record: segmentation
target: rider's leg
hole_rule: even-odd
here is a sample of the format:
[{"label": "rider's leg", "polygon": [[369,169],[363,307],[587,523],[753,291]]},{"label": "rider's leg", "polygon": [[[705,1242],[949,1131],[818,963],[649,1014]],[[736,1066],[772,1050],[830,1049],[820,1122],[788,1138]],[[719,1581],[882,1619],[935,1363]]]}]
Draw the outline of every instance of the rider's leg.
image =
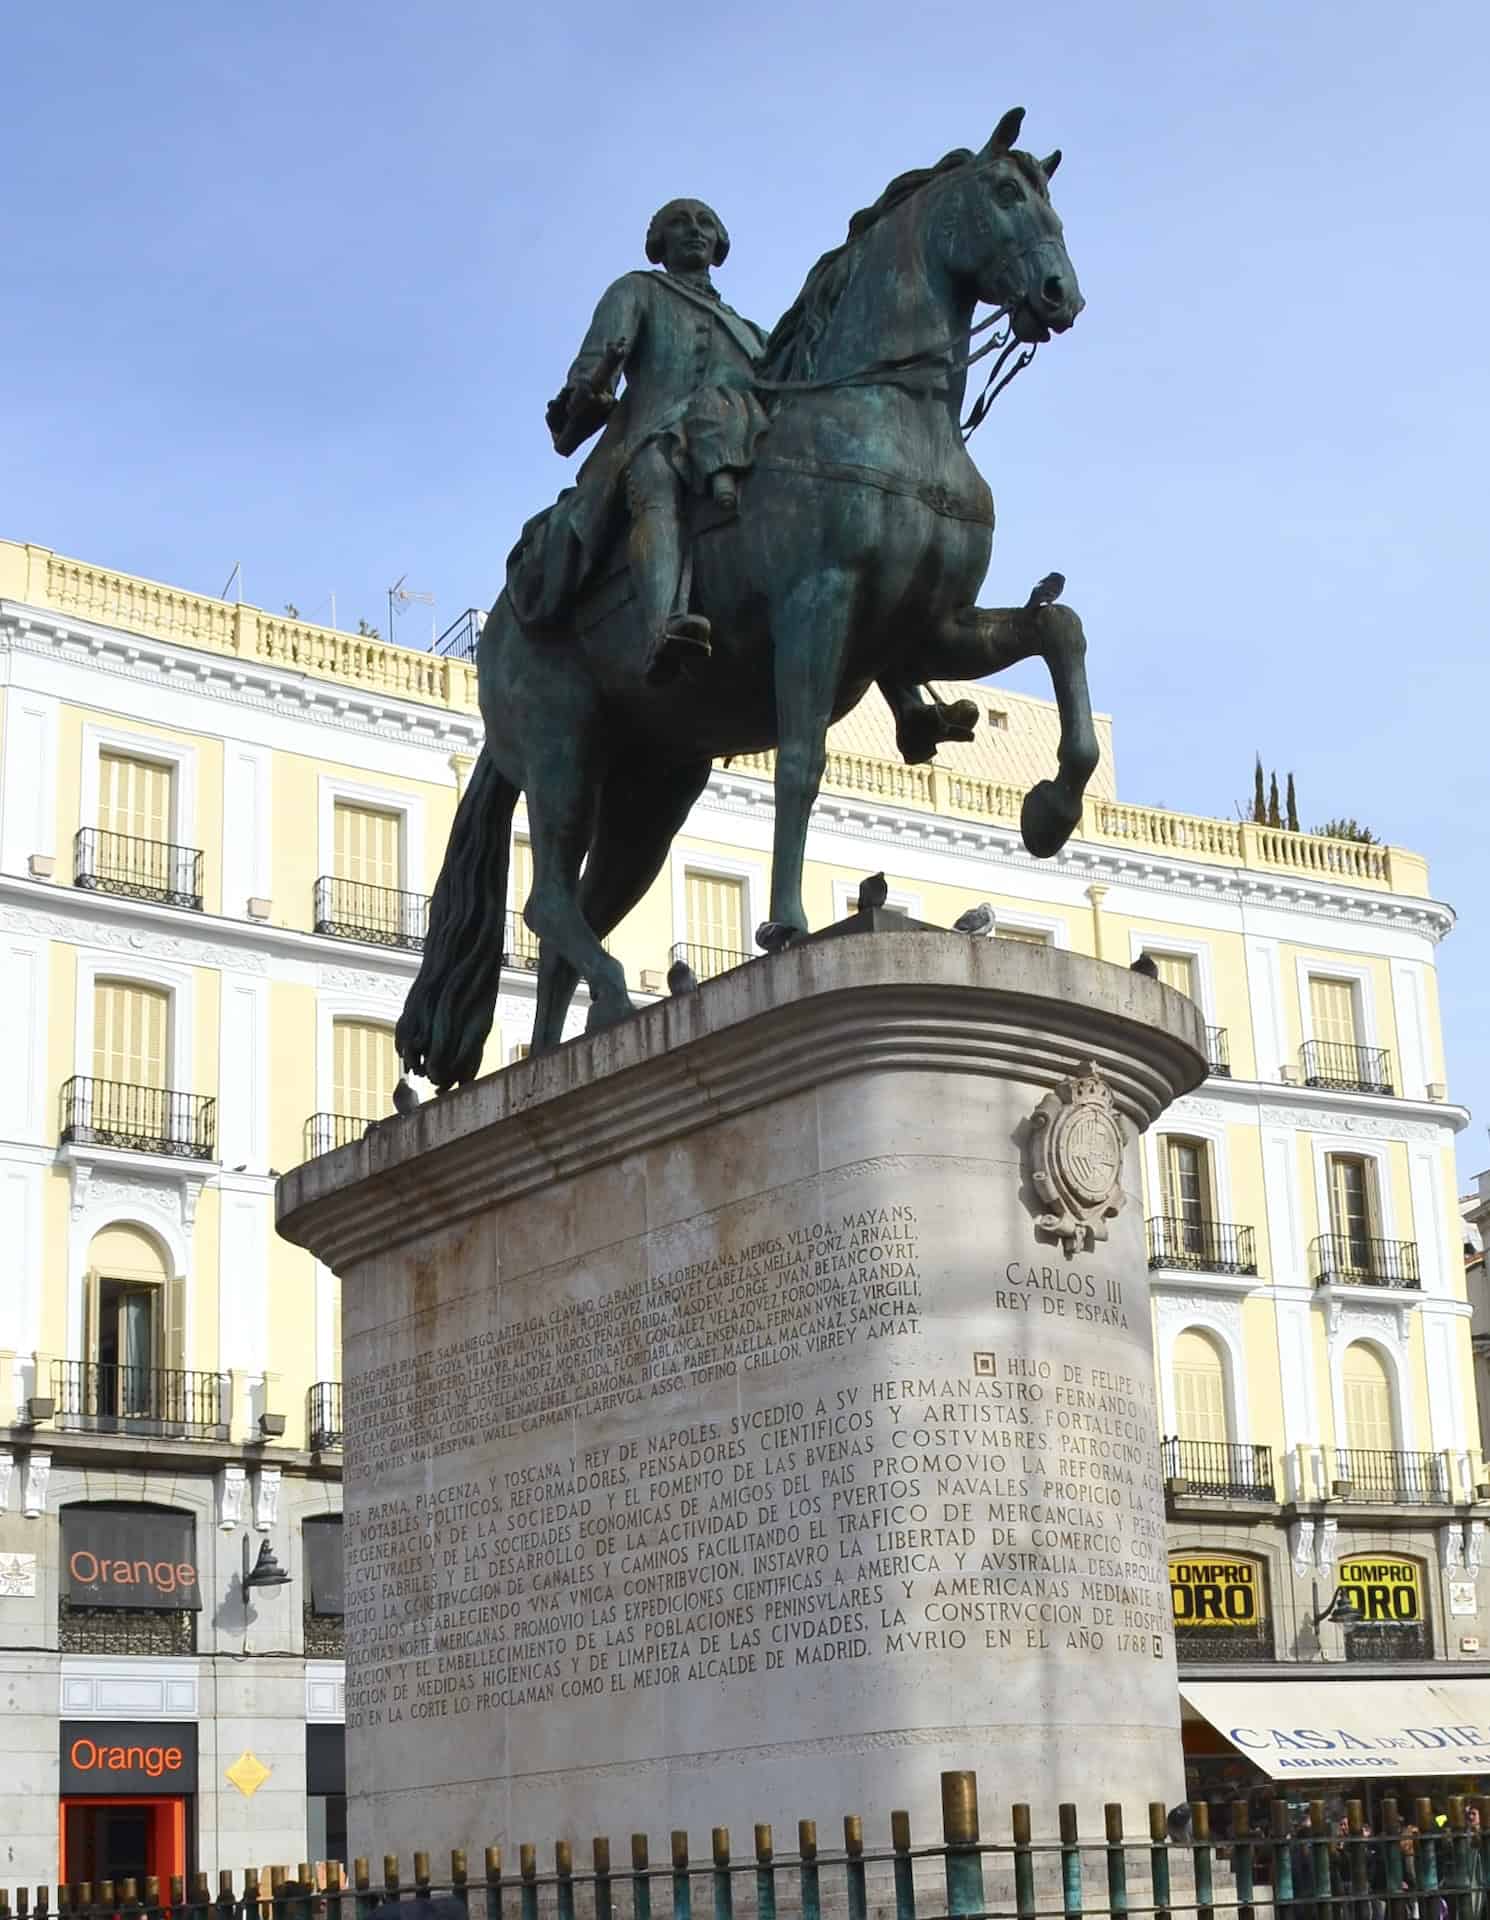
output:
[{"label": "rider's leg", "polygon": [[909,678],[884,677],[877,683],[895,719],[897,746],[903,759],[910,764],[924,763],[934,758],[938,744],[948,740],[972,741],[978,715],[976,704],[967,698],[948,703],[924,699],[920,684]]},{"label": "rider's leg", "polygon": [[628,547],[633,590],[641,613],[645,648],[643,672],[648,683],[661,684],[675,677],[685,655],[708,656],[709,628],[707,620],[678,609],[683,557],[682,486],[661,445],[654,442],[638,450],[629,463],[627,474],[627,501],[631,520]]}]

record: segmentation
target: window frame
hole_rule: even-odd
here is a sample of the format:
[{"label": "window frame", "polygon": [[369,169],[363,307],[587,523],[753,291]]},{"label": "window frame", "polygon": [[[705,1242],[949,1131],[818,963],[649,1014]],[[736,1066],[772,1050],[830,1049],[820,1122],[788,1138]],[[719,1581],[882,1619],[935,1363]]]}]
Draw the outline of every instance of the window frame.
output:
[{"label": "window frame", "polygon": [[1301,1047],[1317,1039],[1314,1023],[1311,982],[1315,978],[1351,985],[1353,993],[1357,1045],[1366,1048],[1379,1048],[1387,1045],[1380,1037],[1372,973],[1369,967],[1336,960],[1332,955],[1296,954],[1296,965]]},{"label": "window frame", "polygon": [[688,944],[687,877],[689,873],[702,877],[745,883],[745,952],[750,956],[756,952],[754,941],[755,930],[767,918],[766,905],[769,896],[765,868],[761,862],[734,858],[709,848],[675,847],[670,862],[670,883],[673,930],[671,945]]},{"label": "window frame", "polygon": [[1210,942],[1176,936],[1167,929],[1145,932],[1129,928],[1130,964],[1147,951],[1157,957],[1168,956],[1190,960],[1196,992],[1193,997],[1207,1027],[1224,1026],[1217,1013],[1212,947]]},{"label": "window frame", "polygon": [[197,830],[198,753],[194,746],[130,729],[87,721],[83,724],[79,828],[97,829],[101,789],[101,756],[107,750],[171,769],[171,801],[167,843],[201,850]]},{"label": "window frame", "polygon": [[419,895],[424,893],[425,802],[422,796],[333,774],[318,775],[318,838],[316,877],[335,876],[335,811],[337,802],[400,815],[398,891]]},{"label": "window frame", "polygon": [[166,1085],[169,1090],[193,1095],[199,1091],[195,1084],[192,1040],[194,1031],[194,969],[167,962],[79,947],[76,951],[75,993],[74,1074],[93,1079],[95,990],[101,980],[148,987],[168,994]]},{"label": "window frame", "polygon": [[1253,1445],[1240,1315],[1208,1310],[1206,1303],[1186,1303],[1172,1318],[1164,1313],[1159,1314],[1156,1353],[1163,1435],[1178,1434],[1177,1397],[1175,1388],[1174,1351],[1181,1335],[1189,1331],[1203,1333],[1215,1342],[1222,1356],[1229,1444],[1240,1447]]}]

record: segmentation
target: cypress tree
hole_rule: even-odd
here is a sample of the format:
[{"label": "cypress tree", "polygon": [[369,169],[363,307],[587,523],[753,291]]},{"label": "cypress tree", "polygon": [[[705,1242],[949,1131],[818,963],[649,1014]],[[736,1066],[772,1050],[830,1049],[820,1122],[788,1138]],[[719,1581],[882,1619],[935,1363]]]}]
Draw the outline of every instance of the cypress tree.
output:
[{"label": "cypress tree", "polygon": [[1255,824],[1266,824],[1267,817],[1265,797],[1264,774],[1259,752],[1256,757],[1254,783],[1254,796],[1252,817]]},{"label": "cypress tree", "polygon": [[1288,830],[1295,833],[1300,831],[1299,817],[1297,811],[1294,776],[1291,771],[1287,774],[1286,789],[1286,822]]},{"label": "cypress tree", "polygon": [[1282,818],[1279,801],[1279,791],[1276,772],[1271,775],[1267,811],[1267,825],[1277,828],[1282,826]]}]

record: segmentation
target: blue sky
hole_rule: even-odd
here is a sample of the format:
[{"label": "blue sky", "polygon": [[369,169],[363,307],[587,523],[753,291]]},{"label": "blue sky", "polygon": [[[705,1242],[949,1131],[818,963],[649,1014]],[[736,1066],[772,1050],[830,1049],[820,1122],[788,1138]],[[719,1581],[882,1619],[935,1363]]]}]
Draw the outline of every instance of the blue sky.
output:
[{"label": "blue sky", "polygon": [[[1089,306],[998,404],[974,446],[999,502],[1000,529],[985,601],[1009,601],[1057,566],[1088,626],[1094,698],[1116,716],[1119,785],[1126,798],[1227,815],[1249,794],[1253,753],[1297,777],[1304,825],[1350,813],[1431,859],[1434,891],[1460,913],[1440,960],[1452,1095],[1477,1110],[1460,1159],[1465,1175],[1490,1161],[1490,908],[1486,816],[1490,247],[1486,210],[1490,14],[1481,3],[1064,0],[1060,7],[806,3],[513,6],[450,0],[211,7],[137,2],[9,10],[0,30],[6,106],[0,533],[215,593],[241,559],[248,599],[387,626],[385,588],[400,575],[437,596],[437,622],[491,599],[518,526],[563,480],[541,420],[604,284],[637,261],[647,216],[680,191],[711,199],[735,239],[720,285],[735,306],[767,324],[790,302],[807,267],[893,174],[984,138],[1007,105],[1027,106],[1026,144],[1066,151],[1055,194]],[[427,634],[428,609],[410,609],[398,637]]]}]

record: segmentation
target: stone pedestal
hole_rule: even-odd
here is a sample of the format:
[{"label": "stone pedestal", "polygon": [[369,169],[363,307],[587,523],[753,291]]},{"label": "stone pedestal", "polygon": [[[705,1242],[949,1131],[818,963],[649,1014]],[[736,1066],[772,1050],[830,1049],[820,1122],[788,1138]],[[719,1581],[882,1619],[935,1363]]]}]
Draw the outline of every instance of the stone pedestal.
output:
[{"label": "stone pedestal", "polygon": [[1202,1019],[1189,1000],[1128,970],[1024,944],[912,932],[825,940],[749,965],[613,1029],[493,1076],[296,1171],[279,1184],[279,1227],[344,1278],[349,1788],[355,1852],[732,1827],[862,1812],[877,1843],[898,1806],[927,1839],[938,1831],[940,1771],[976,1768],[986,1811],[1026,1799],[1048,1829],[1058,1802],[1174,1803],[1183,1793],[1136,1134],[1204,1075]]}]

